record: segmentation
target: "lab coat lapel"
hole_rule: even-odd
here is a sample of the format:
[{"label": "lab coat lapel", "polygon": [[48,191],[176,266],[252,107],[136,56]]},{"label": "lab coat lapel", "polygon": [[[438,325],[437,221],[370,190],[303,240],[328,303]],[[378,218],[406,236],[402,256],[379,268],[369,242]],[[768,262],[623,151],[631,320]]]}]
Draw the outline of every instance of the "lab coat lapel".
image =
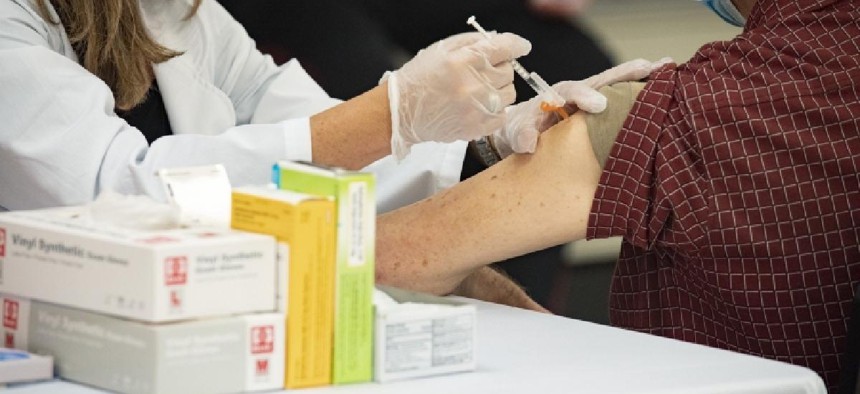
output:
[{"label": "lab coat lapel", "polygon": [[227,96],[210,82],[204,79],[196,72],[187,53],[155,66],[154,73],[166,107],[172,130],[176,134],[194,133],[198,134],[217,135],[236,124],[236,116],[232,103]]},{"label": "lab coat lapel", "polygon": [[140,3],[142,11],[151,35],[160,43],[166,47],[184,53],[167,61],[153,66],[154,74],[163,98],[171,126],[174,134],[187,134],[191,133],[213,135],[219,134],[236,124],[236,114],[231,101],[228,96],[214,85],[209,67],[219,67],[215,62],[214,47],[203,44],[214,41],[202,39],[206,32],[199,23],[185,23],[180,19],[187,13],[189,4],[182,1],[148,0]]}]

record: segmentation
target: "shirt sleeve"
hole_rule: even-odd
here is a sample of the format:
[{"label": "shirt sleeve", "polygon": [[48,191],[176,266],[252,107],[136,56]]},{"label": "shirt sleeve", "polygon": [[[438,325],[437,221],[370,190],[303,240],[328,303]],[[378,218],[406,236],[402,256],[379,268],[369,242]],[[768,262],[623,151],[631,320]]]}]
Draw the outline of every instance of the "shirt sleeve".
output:
[{"label": "shirt sleeve", "polygon": [[650,249],[657,243],[671,244],[673,250],[685,253],[696,253],[707,228],[708,187],[701,160],[697,154],[695,136],[681,105],[675,95],[674,70],[665,68],[640,93],[611,150],[598,185],[589,220],[588,238],[600,238],[620,236],[637,248]]}]

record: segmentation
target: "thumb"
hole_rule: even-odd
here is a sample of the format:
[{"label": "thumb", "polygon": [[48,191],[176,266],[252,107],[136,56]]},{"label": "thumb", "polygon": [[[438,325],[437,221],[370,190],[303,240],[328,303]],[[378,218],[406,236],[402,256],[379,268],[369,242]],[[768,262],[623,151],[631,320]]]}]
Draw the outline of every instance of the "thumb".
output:
[{"label": "thumb", "polygon": [[538,130],[534,128],[524,128],[526,129],[521,129],[512,137],[511,146],[512,150],[516,153],[533,153],[535,152],[538,136]]}]

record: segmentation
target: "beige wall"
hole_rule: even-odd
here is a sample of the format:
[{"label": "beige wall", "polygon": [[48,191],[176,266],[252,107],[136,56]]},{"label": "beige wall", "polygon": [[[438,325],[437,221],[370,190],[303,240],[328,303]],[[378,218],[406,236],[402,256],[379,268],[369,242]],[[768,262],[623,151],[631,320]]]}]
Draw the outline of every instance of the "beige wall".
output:
[{"label": "beige wall", "polygon": [[653,60],[669,55],[680,62],[690,58],[702,44],[711,41],[729,39],[740,32],[740,28],[728,25],[702,4],[695,0],[594,0],[593,4],[580,19],[619,61],[629,60],[640,57]]}]

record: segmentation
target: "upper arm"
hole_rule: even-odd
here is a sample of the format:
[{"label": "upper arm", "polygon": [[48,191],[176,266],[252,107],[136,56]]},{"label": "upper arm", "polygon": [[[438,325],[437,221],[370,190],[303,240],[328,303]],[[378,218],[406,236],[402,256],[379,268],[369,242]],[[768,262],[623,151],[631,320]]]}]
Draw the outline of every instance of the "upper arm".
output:
[{"label": "upper arm", "polygon": [[59,37],[59,25],[53,25],[44,20],[29,3],[21,0],[1,0],[0,5],[0,50],[7,50],[31,46],[54,47],[61,47],[56,41]]},{"label": "upper arm", "polygon": [[377,271],[381,282],[442,293],[448,292],[477,267],[514,256],[584,237],[592,200],[600,174],[600,167],[591,148],[583,115],[577,114],[543,133],[534,154],[511,156],[481,173],[431,198],[381,216],[378,222]]}]

